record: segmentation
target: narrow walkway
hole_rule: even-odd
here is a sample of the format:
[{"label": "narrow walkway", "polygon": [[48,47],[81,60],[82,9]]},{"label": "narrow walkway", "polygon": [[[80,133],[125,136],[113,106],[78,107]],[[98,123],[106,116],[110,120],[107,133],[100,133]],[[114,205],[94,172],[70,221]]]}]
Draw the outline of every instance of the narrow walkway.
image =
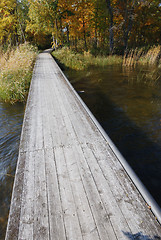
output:
[{"label": "narrow walkway", "polygon": [[111,240],[142,239],[146,240],[161,239],[161,227],[153,215],[140,194],[128,176],[104,137],[93,121],[70,85],[66,80],[50,54],[47,51],[40,54],[36,62],[34,75],[32,81],[26,109],[22,132],[20,150],[13,192],[12,200],[6,236],[6,240],[77,240]]}]

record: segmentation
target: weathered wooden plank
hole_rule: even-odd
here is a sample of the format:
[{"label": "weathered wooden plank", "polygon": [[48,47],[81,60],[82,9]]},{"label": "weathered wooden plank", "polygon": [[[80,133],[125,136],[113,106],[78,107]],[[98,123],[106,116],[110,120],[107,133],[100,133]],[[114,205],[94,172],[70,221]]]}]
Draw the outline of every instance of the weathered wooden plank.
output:
[{"label": "weathered wooden plank", "polygon": [[[100,170],[101,168],[102,174],[108,182],[108,183],[113,194],[115,199],[116,199],[117,203],[121,210],[124,214],[129,225],[132,230],[132,232],[140,231],[144,230],[140,228],[141,222],[144,220],[140,218],[140,220],[134,217],[134,208],[132,212],[131,211],[131,203],[130,196],[132,195],[132,191],[127,192],[123,187],[120,182],[120,179],[118,178],[118,170],[123,170],[121,166],[116,172],[114,168],[115,168],[114,163],[112,165],[109,163],[113,162],[111,154],[110,155],[111,150],[109,148],[107,152],[107,145],[105,150],[102,145],[98,145],[89,146],[89,143],[88,145],[89,147],[92,151],[98,163]],[[136,207],[136,200],[133,199],[133,208]],[[106,151],[106,155],[104,154]],[[110,181],[107,180],[110,179]]]},{"label": "weathered wooden plank", "polygon": [[28,153],[28,151],[25,155],[26,161],[26,163],[24,171],[24,180],[22,198],[21,209],[21,213],[19,227],[19,234],[17,239],[22,240],[22,239],[29,240],[33,240],[33,233],[34,213],[34,153],[32,152]]},{"label": "weathered wooden plank", "polygon": [[42,118],[43,132],[44,143],[44,147],[45,149],[49,149],[53,148],[54,145],[56,141],[55,142],[56,137],[54,137],[54,142],[53,140],[52,133],[54,130],[54,136],[58,135],[56,134],[57,132],[57,128],[52,128],[52,132],[51,129],[51,125],[50,123],[52,118],[52,122],[53,121],[52,117],[50,113],[51,113],[51,109],[49,109],[49,106],[48,101],[47,101],[45,96],[43,92],[43,97],[44,105],[45,103],[46,107],[44,107]]},{"label": "weathered wooden plank", "polygon": [[81,228],[79,220],[77,213],[76,204],[74,200],[74,199],[70,182],[69,175],[66,165],[63,151],[62,147],[58,148],[55,148],[54,150],[55,154],[55,158],[57,169],[58,178],[59,184],[60,193],[62,204],[64,221],[65,225],[66,233],[66,238],[74,240],[75,239],[81,240],[83,239],[82,235]]},{"label": "weathered wooden plank", "polygon": [[[125,234],[124,236],[123,231],[132,233],[131,229],[129,225],[129,221],[127,221],[125,212],[122,212],[117,201],[117,197],[113,195],[113,189],[111,189],[109,185],[109,182],[114,180],[109,177],[107,178],[104,177],[95,157],[92,152],[87,146],[88,145],[82,145],[82,147],[87,164],[90,170],[96,184],[99,193],[106,210],[107,210],[108,214],[110,220],[116,235],[118,239],[126,239]],[[114,183],[113,188],[115,188],[116,181],[114,181]],[[110,157],[108,160],[110,161]]]},{"label": "weathered wooden plank", "polygon": [[10,211],[7,228],[6,235],[5,239],[10,240],[18,240],[19,226],[21,211],[21,203],[23,187],[24,177],[24,171],[26,160],[26,158],[25,153],[19,153],[18,161],[17,166],[16,172],[13,189],[12,197],[11,202]]},{"label": "weathered wooden plank", "polygon": [[64,224],[63,213],[61,201],[59,185],[57,174],[57,170],[55,164],[55,158],[53,153],[53,149],[48,149],[46,151],[45,149],[45,154],[46,174],[47,187],[48,203],[49,214],[50,232],[50,239],[60,240],[65,240],[66,238],[66,234]]},{"label": "weathered wooden plank", "polygon": [[[82,113],[80,109],[81,106],[76,104],[74,99],[73,96],[69,97],[70,95],[67,94],[64,88],[67,86],[61,84],[61,89],[59,86],[59,95],[63,96],[62,97],[61,108],[63,109],[63,113],[67,112],[68,117],[70,120],[72,127],[72,132],[77,136],[73,136],[77,142],[82,143],[85,141],[89,141],[90,140],[92,141],[91,135],[88,135],[87,123],[84,124],[84,123],[81,118]],[[84,117],[86,118],[85,114]],[[58,84],[57,81],[56,84]],[[75,105],[77,106],[75,107],[74,107]],[[58,82],[58,79],[57,80]],[[70,141],[69,142],[70,144]]]},{"label": "weathered wooden plank", "polygon": [[[33,130],[33,123],[35,120],[35,113],[34,108],[35,104],[33,99],[34,97],[34,81],[33,81],[30,87],[30,91],[28,99],[28,101],[25,112],[23,124],[24,127],[22,129],[20,145],[20,147],[19,151],[22,152],[27,151],[25,150],[29,149],[33,148],[31,141],[31,133]],[[33,142],[33,139],[32,140]]]},{"label": "weathered wooden plank", "polygon": [[122,167],[116,159],[111,149],[102,143],[102,145],[96,144],[98,145],[89,146],[96,158],[103,174],[107,180],[110,179],[109,184],[115,198],[120,208],[124,214],[133,233],[143,232],[141,233],[153,238],[154,236],[153,232],[155,231],[159,234],[156,227],[157,226],[155,217],[151,213],[142,197]]},{"label": "weathered wooden plank", "polygon": [[[63,108],[62,111],[63,109],[63,114],[65,112]],[[65,99],[63,96],[63,101]],[[63,103],[60,105],[63,106]],[[67,113],[70,115],[70,112]],[[84,135],[83,138],[85,139],[87,138],[84,138]],[[68,147],[66,150],[67,152]],[[73,144],[73,142],[70,143]],[[79,175],[76,176],[79,177]],[[73,119],[73,114],[72,117]],[[69,126],[68,124],[67,127]],[[61,87],[61,89],[62,89],[62,88]],[[69,104],[69,106],[70,106],[70,105]],[[68,108],[68,110],[69,110],[69,109]],[[85,126],[85,125],[84,124],[84,126]],[[88,137],[89,137],[89,136],[88,135]],[[74,172],[74,171],[73,170],[73,172]]]},{"label": "weathered wooden plank", "polygon": [[[76,134],[73,126],[76,122],[74,121],[73,116],[73,111],[72,114],[70,110],[71,108],[69,104],[68,100],[62,91],[62,87],[58,87],[57,78],[56,79],[54,78],[55,79],[54,86],[56,86],[57,91],[55,91],[55,95],[57,100],[58,112],[57,116],[58,118],[58,124],[60,124],[60,117],[62,118],[61,121],[63,121],[64,130],[63,134],[61,134],[62,141],[62,145],[65,146],[67,146],[73,143],[76,144],[80,143],[79,142],[79,139]],[[70,118],[70,114],[72,117],[72,118]],[[62,96],[61,98],[58,96]]]},{"label": "weathered wooden plank", "polygon": [[62,101],[62,105],[64,104],[66,110],[67,111],[72,123],[74,131],[78,137],[78,139],[80,143],[89,142],[95,142],[99,140],[100,140],[100,133],[98,129],[95,126],[89,117],[87,113],[83,108],[79,101],[74,94],[70,94],[72,93],[72,90],[68,87],[61,74],[57,74],[57,82],[54,84],[57,84],[59,86],[58,88],[60,92],[60,95],[63,96],[62,98],[64,102],[64,103]]},{"label": "weathered wooden plank", "polygon": [[[68,171],[71,178],[72,179],[70,179],[73,186],[74,182],[75,182],[73,178],[75,175],[75,180],[78,179],[73,187],[74,188],[73,193],[76,199],[75,201],[77,206],[77,211],[79,211],[78,215],[81,226],[83,233],[83,237],[86,239],[95,239],[95,236],[99,240],[96,226],[92,224],[94,224],[94,220],[92,220],[92,216],[88,206],[86,196],[83,187],[83,185],[81,185],[80,177],[78,173],[78,169],[77,171],[72,170],[74,166],[75,170],[76,169],[78,168],[75,168],[75,164],[71,163],[68,163],[74,160],[72,156],[73,151],[74,150],[69,147],[65,149],[64,153],[66,157],[67,157],[66,162],[69,168]],[[68,139],[70,134],[72,134],[74,129],[73,128],[69,118],[69,111],[68,114],[64,106],[67,106],[68,103],[65,98],[59,98],[60,94],[60,92],[57,93],[55,93],[58,99],[59,104],[59,109],[62,115],[63,119],[65,123],[64,127],[66,127],[68,137]],[[76,136],[73,133],[73,137],[69,138],[71,139],[71,144],[77,140],[73,138]],[[91,221],[89,222],[88,223],[90,217]],[[90,225],[92,226],[92,230],[91,228]],[[58,89],[58,88],[59,87],[55,88]],[[59,101],[62,100],[63,99],[63,101]],[[69,143],[65,144],[68,145],[68,144]],[[72,174],[69,173],[73,172],[72,173]],[[55,86],[55,81],[54,84]]]},{"label": "weathered wooden plank", "polygon": [[30,151],[34,151],[35,150],[36,138],[35,130],[37,129],[37,117],[38,111],[37,106],[38,88],[37,86],[38,84],[37,72],[39,71],[39,68],[41,56],[40,55],[37,59],[34,70],[33,79],[32,78],[30,89],[27,103],[25,113],[22,131],[20,145],[20,152]]},{"label": "weathered wooden plank", "polygon": [[[57,114],[56,113],[57,125],[58,129],[59,129],[61,141],[61,145],[64,146],[69,145],[74,139],[74,142],[78,141],[72,127],[72,123],[70,119],[69,118],[69,112],[65,109],[68,109],[68,103],[69,105],[68,99],[65,98],[62,93],[62,89],[59,85],[57,77],[53,72],[54,80],[55,81],[52,81],[53,86],[52,86],[54,89],[54,94],[56,98],[55,103],[56,103],[56,107],[55,105],[54,109]],[[60,97],[61,95],[61,99]]]},{"label": "weathered wooden plank", "polygon": [[65,157],[65,159],[71,184],[72,191],[77,210],[77,212],[80,224],[83,237],[83,239],[89,240],[93,240],[100,239],[99,235],[95,221],[91,208],[88,198],[86,194],[82,180],[79,171],[77,164],[78,159],[79,160],[77,151],[75,151],[75,147],[70,146],[63,148]]},{"label": "weathered wooden plank", "polygon": [[[53,147],[56,146],[60,146],[65,145],[68,138],[67,137],[66,128],[64,123],[62,113],[63,115],[63,113],[60,108],[59,100],[60,96],[57,94],[57,90],[55,84],[55,77],[53,74],[52,67],[49,71],[47,67],[48,81],[49,81],[47,84],[47,91],[46,100],[47,106],[49,110],[48,112],[48,116],[50,123],[49,125],[51,125],[51,132],[53,140]],[[54,81],[51,81],[51,77],[52,79]]]},{"label": "weathered wooden plank", "polygon": [[43,87],[41,83],[43,81],[42,77],[37,77],[37,82],[36,80],[37,84],[36,86],[37,88],[37,95],[36,108],[37,112],[35,113],[37,113],[35,117],[36,119],[36,125],[35,132],[32,134],[36,135],[35,143],[35,147],[34,151],[35,150],[43,149],[44,145],[43,127],[43,119],[44,109],[42,107],[42,97]]},{"label": "weathered wooden plank", "polygon": [[34,224],[33,239],[36,240],[46,240],[50,239],[49,234],[49,221],[48,210],[49,212],[48,205],[47,193],[46,184],[46,180],[45,165],[44,150],[38,150],[33,153],[34,155],[32,160],[34,160],[34,186]]},{"label": "weathered wooden plank", "polygon": [[[54,96],[54,97],[47,98],[48,94],[45,97],[47,113],[43,115],[44,119],[44,123],[48,124],[49,129],[52,140],[52,149],[54,146],[58,146],[62,145],[61,140],[59,129],[59,127],[58,127],[60,123],[57,120],[57,114],[58,114],[57,110],[58,106],[56,98],[55,98],[55,93],[50,83],[48,86],[51,90],[52,88],[52,93]],[[46,147],[48,143],[47,144],[46,142],[48,142],[48,135],[46,138],[46,141],[44,143]],[[46,126],[44,130],[45,132],[46,130]]]},{"label": "weathered wooden plank", "polygon": [[97,228],[99,233],[100,239],[117,239],[117,237],[113,229],[113,227],[111,221],[109,217],[109,212],[107,212],[103,203],[101,199],[100,194],[98,190],[91,171],[88,166],[84,157],[84,154],[80,146],[74,146],[75,150],[77,153],[77,161],[80,173],[83,183],[86,194],[94,217]]}]

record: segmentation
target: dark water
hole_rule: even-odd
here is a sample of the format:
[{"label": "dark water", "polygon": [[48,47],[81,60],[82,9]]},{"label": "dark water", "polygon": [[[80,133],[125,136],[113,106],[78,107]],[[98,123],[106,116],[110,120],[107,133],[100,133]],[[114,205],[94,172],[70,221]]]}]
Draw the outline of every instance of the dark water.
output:
[{"label": "dark water", "polygon": [[84,72],[70,71],[65,72],[74,87],[100,123],[125,158],[161,207],[161,84],[158,80],[157,84],[148,84],[144,81],[154,81],[149,79],[144,79],[146,73],[150,74],[154,69],[136,69],[136,70],[119,67],[114,67],[110,66],[103,69],[98,69],[94,67],[89,70]]},{"label": "dark water", "polygon": [[11,198],[12,188],[17,160],[19,144],[21,130],[23,118],[24,110],[24,106],[21,104],[12,105],[6,104],[0,102],[0,240],[3,240],[5,236],[6,227]]}]

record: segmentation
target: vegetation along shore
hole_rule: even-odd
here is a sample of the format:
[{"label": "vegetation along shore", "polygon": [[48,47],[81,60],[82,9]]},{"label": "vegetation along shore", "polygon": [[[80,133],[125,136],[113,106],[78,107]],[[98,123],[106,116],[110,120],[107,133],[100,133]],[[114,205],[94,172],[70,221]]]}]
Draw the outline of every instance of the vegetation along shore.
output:
[{"label": "vegetation along shore", "polygon": [[4,53],[1,49],[0,56],[0,98],[6,102],[14,103],[18,101],[21,102],[25,102],[26,100],[32,76],[32,72],[34,64],[35,59],[37,54],[37,49],[29,44],[25,43],[20,45],[16,48],[9,49]]},{"label": "vegetation along shore", "polygon": [[[23,46],[26,41],[42,50],[52,46],[55,51],[54,56],[61,62],[68,67],[78,70],[82,70],[86,68],[90,65],[101,66],[112,64],[121,64],[125,67],[134,67],[138,64],[146,64],[150,65],[155,64],[160,67],[160,60],[161,52],[160,48],[161,42],[161,5],[160,0],[129,1],[125,0],[88,0],[84,1],[70,0],[44,0],[40,1],[36,0],[1,0],[0,5],[0,49],[1,64],[0,69],[1,73],[0,80],[0,98],[10,102],[23,101],[26,99],[27,92],[35,55],[35,49],[28,44]],[[14,61],[15,65],[14,70],[12,64]],[[18,76],[22,76],[21,82]],[[25,63],[25,61],[31,65]]]},{"label": "vegetation along shore", "polygon": [[90,66],[97,66],[116,65],[120,64],[124,67],[136,67],[136,65],[153,66],[155,65],[156,67],[161,68],[161,46],[153,46],[148,50],[144,50],[143,48],[137,49],[138,48],[129,50],[131,51],[125,52],[123,56],[119,55],[99,56],[94,56],[89,52],[79,53],[73,50],[66,47],[62,48],[52,52],[52,54],[60,64],[61,64],[66,68],[70,68],[76,70],[82,70],[86,69]]}]

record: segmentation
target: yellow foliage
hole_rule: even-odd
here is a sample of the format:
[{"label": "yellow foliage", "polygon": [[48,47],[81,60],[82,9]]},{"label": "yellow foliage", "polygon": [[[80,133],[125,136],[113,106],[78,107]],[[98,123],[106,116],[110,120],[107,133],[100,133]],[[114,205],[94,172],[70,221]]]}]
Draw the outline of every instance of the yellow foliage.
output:
[{"label": "yellow foliage", "polygon": [[0,5],[0,41],[2,44],[4,40],[7,41],[11,39],[14,34],[17,22],[16,9],[16,0],[1,0]]}]

